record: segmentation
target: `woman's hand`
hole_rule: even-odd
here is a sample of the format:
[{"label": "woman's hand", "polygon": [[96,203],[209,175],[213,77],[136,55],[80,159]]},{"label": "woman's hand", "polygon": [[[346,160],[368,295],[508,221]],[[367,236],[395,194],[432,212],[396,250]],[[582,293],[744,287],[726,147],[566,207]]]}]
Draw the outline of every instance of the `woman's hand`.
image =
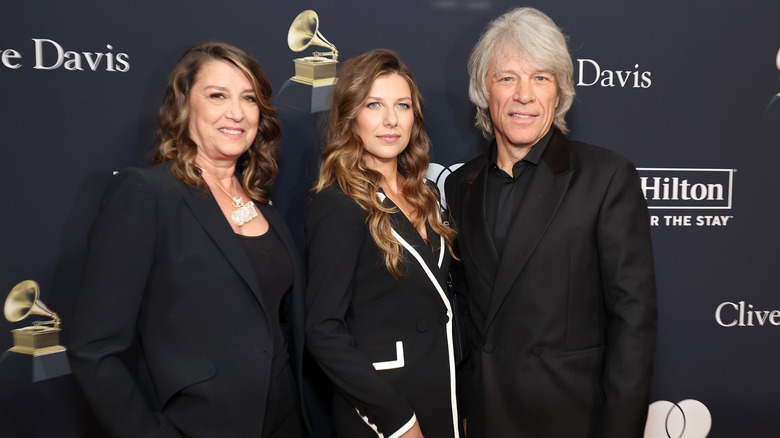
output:
[{"label": "woman's hand", "polygon": [[411,429],[407,431],[407,432],[400,436],[400,438],[424,438],[424,437],[420,428],[419,423],[420,422],[416,421],[415,422]]}]

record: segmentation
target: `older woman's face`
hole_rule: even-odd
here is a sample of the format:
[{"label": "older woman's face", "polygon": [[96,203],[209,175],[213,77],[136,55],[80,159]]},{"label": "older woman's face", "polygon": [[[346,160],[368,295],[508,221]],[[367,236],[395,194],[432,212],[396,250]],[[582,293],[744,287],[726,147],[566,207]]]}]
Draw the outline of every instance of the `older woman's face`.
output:
[{"label": "older woman's face", "polygon": [[488,104],[497,143],[502,148],[520,149],[531,147],[547,134],[553,123],[557,106],[559,101],[557,80],[551,72],[541,70],[534,64],[517,54],[507,53],[495,62],[488,72],[486,82],[489,100]]},{"label": "older woman's face", "polygon": [[210,61],[201,66],[189,94],[189,136],[196,146],[198,159],[208,161],[213,164],[234,163],[253,143],[257,134],[260,113],[255,93],[252,85],[243,72],[233,64],[223,61]]}]

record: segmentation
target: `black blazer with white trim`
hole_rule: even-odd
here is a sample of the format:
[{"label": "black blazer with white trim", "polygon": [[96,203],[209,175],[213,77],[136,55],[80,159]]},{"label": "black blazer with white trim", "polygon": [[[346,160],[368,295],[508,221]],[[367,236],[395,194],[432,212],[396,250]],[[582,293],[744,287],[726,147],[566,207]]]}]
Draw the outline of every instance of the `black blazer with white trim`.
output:
[{"label": "black blazer with white trim", "polygon": [[[452,313],[445,293],[450,257],[445,241],[428,228],[431,245],[427,246],[412,224],[399,212],[391,215],[393,234],[403,246],[403,277],[396,279],[387,271],[382,254],[374,242],[368,229],[365,211],[338,187],[328,187],[314,197],[306,224],[306,238],[308,253],[308,270],[306,336],[308,349],[334,384],[333,417],[337,436],[360,437],[397,437],[407,431],[417,419],[426,437],[458,437],[454,363],[452,356]],[[387,207],[395,205],[380,193]]]}]

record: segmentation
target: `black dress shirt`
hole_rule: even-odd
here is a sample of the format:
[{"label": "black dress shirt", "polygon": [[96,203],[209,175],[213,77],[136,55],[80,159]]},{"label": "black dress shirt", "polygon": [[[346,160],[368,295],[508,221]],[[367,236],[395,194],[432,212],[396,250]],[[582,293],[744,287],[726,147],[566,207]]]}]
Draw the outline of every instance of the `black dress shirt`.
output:
[{"label": "black dress shirt", "polygon": [[524,158],[514,163],[512,171],[514,175],[510,175],[500,168],[497,163],[497,145],[495,141],[491,144],[490,160],[487,183],[486,204],[486,220],[499,256],[503,253],[505,240],[512,220],[524,198],[536,167],[551,137],[553,130],[551,129],[543,138],[538,141]]}]

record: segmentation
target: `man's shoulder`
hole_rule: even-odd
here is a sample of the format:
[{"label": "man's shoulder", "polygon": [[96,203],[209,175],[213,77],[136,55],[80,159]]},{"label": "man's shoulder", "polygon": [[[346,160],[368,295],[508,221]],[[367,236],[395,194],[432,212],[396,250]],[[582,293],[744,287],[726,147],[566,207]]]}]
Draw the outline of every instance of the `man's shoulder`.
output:
[{"label": "man's shoulder", "polygon": [[570,140],[571,145],[573,150],[583,156],[591,156],[599,158],[612,157],[610,156],[622,157],[618,153],[608,148],[576,140]]},{"label": "man's shoulder", "polygon": [[578,141],[569,141],[572,145],[572,152],[576,159],[589,167],[603,167],[618,167],[628,165],[633,166],[629,159],[619,153],[607,148]]},{"label": "man's shoulder", "polygon": [[482,168],[484,168],[488,161],[488,157],[487,154],[480,154],[480,155],[468,161],[454,171],[452,173],[447,179],[447,184],[451,184],[450,181],[461,183],[468,180],[473,180]]}]

